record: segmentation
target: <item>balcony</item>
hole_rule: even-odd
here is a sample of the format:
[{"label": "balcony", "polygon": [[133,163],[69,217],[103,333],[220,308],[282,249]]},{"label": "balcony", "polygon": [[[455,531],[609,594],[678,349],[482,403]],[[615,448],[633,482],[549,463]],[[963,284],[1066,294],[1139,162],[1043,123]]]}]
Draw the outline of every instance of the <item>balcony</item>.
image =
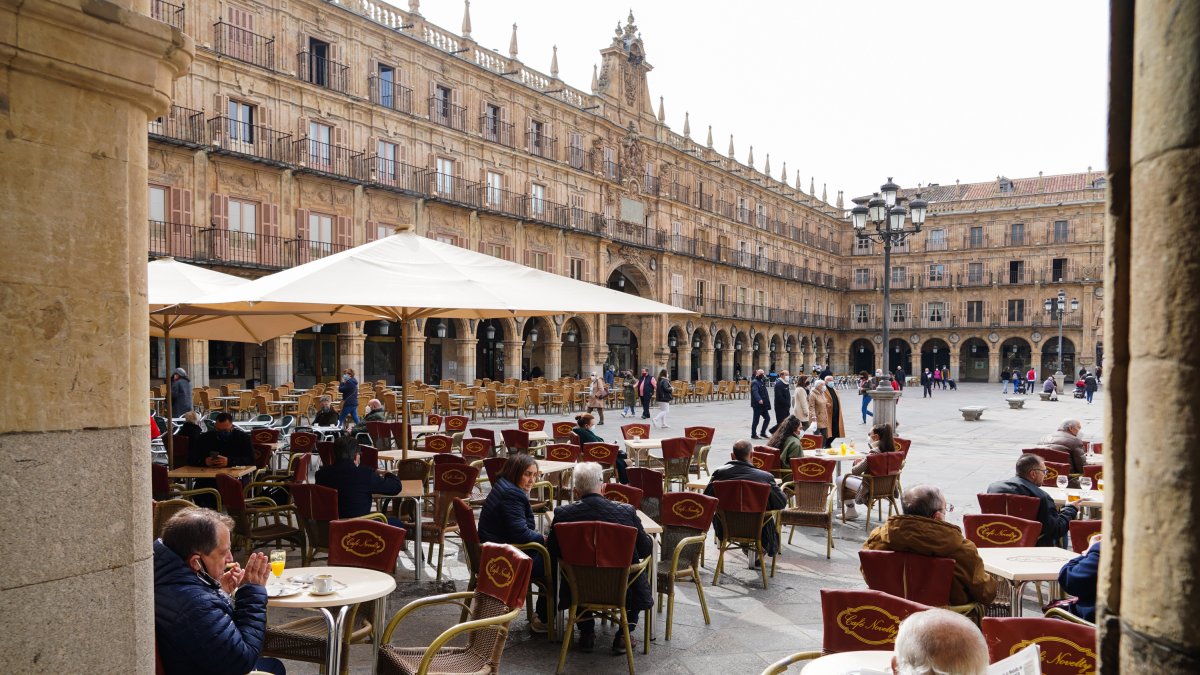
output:
[{"label": "balcony", "polygon": [[242,28],[219,21],[214,26],[215,33],[214,42],[214,48],[218,53],[244,62],[271,70],[274,70],[274,39],[259,35]]},{"label": "balcony", "polygon": [[613,219],[609,219],[607,223],[607,235],[614,240],[648,247],[661,249],[665,248],[669,238],[666,234],[645,226]]},{"label": "balcony", "polygon": [[951,286],[951,275],[944,273],[939,274],[922,276],[920,280],[920,288],[947,288]]},{"label": "balcony", "polygon": [[557,139],[538,132],[526,132],[525,137],[527,151],[531,154],[545,159],[556,160],[557,150]]},{"label": "balcony", "polygon": [[718,199],[716,211],[717,214],[730,220],[734,220],[734,207],[733,203]]},{"label": "balcony", "polygon": [[987,248],[989,245],[989,237],[983,233],[978,233],[976,234],[972,234],[964,235],[963,240],[963,249],[976,249]]},{"label": "balcony", "polygon": [[305,137],[293,142],[293,161],[302,170],[342,178],[365,181],[367,172],[364,165],[365,153],[357,152],[345,147],[333,145]]},{"label": "balcony", "polygon": [[285,261],[284,268],[307,263],[346,250],[347,247],[327,242],[308,240],[298,238],[294,239],[284,240],[284,257]]},{"label": "balcony", "polygon": [[770,231],[777,235],[786,237],[788,235],[789,227],[785,222],[775,219],[771,219],[768,226]]},{"label": "balcony", "polygon": [[579,170],[585,170],[588,163],[587,158],[587,154],[582,147],[574,146],[569,146],[567,156],[568,165],[573,168]]},{"label": "balcony", "polygon": [[432,96],[427,99],[428,107],[428,116],[430,121],[436,124],[461,131],[465,131],[466,108],[451,104],[447,99],[436,96]]},{"label": "balcony", "polygon": [[213,152],[236,155],[262,161],[285,164],[292,163],[292,144],[291,135],[258,125],[247,124],[225,116],[218,116],[207,121],[209,135]]},{"label": "balcony", "polygon": [[182,3],[177,5],[161,0],[151,0],[151,17],[180,30],[186,33],[184,22],[184,7]]},{"label": "balcony", "polygon": [[371,183],[407,193],[416,194],[422,194],[417,176],[419,169],[408,164],[379,156],[371,156],[366,159],[366,164],[369,169],[367,178]]},{"label": "balcony", "polygon": [[329,255],[346,248],[323,242],[312,242],[268,235],[149,220],[149,255],[169,255],[184,261],[275,270],[289,267]]},{"label": "balcony", "polygon": [[708,212],[713,212],[713,194],[707,194],[700,192],[697,196],[697,207]]},{"label": "balcony", "polygon": [[618,163],[612,160],[607,160],[607,159],[602,162],[602,174],[604,178],[610,181],[617,182],[621,182],[621,171]]},{"label": "balcony", "polygon": [[526,197],[525,204],[526,218],[536,222],[561,228],[572,228],[574,222],[586,222],[573,217],[572,210],[568,206],[556,203],[543,199],[538,199],[531,197]]},{"label": "balcony", "polygon": [[297,54],[297,76],[300,80],[341,93],[348,93],[349,66],[335,62],[314,53],[305,51]]},{"label": "balcony", "polygon": [[1007,232],[1004,237],[1004,246],[1025,246],[1034,244],[1032,237],[1022,232]]},{"label": "balcony", "polygon": [[748,208],[742,207],[738,207],[735,212],[736,218],[739,223],[750,224],[751,220],[751,212]]},{"label": "balcony", "polygon": [[851,290],[875,290],[879,288],[874,275],[866,278],[861,278],[857,277],[851,281]]},{"label": "balcony", "polygon": [[678,183],[672,183],[667,188],[669,198],[680,203],[689,204],[691,201],[690,189],[688,186]]},{"label": "balcony", "polygon": [[369,79],[369,95],[371,103],[405,114],[412,114],[412,90],[393,81],[372,75]]},{"label": "balcony", "polygon": [[447,174],[428,169],[418,172],[418,191],[427,194],[432,198],[442,201],[474,209],[480,208],[485,186],[479,183],[470,181]]},{"label": "balcony", "polygon": [[659,181],[657,177],[649,175],[644,175],[641,187],[642,194],[653,196],[657,196],[659,193]]},{"label": "balcony", "polygon": [[926,239],[925,244],[925,251],[944,251],[949,248],[945,239],[938,241],[934,241],[931,239]]},{"label": "balcony", "polygon": [[992,285],[995,273],[982,271],[976,272],[959,273],[956,276],[955,286],[978,287]]},{"label": "balcony", "polygon": [[1010,270],[1001,272],[999,276],[998,283],[1002,285],[1015,285],[1032,284],[1035,278],[1035,274],[1022,270],[1016,271]]},{"label": "balcony", "polygon": [[480,133],[483,138],[488,141],[510,147],[514,147],[514,125],[503,121],[495,117],[484,114],[479,117]]},{"label": "balcony", "polygon": [[164,140],[173,141],[188,145],[198,146],[206,143],[203,112],[173,105],[167,114],[150,121],[147,126],[149,135]]},{"label": "balcony", "polygon": [[524,218],[526,214],[525,205],[526,196],[518,193],[495,186],[484,185],[480,184],[478,188],[483,190],[482,198],[479,202],[481,210],[487,211],[519,218]]}]

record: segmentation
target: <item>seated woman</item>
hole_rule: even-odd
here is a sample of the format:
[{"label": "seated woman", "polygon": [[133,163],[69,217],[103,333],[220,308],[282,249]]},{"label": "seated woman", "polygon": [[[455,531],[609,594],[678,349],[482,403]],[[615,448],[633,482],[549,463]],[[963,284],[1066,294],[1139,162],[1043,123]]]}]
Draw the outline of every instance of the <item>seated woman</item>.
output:
[{"label": "seated woman", "polygon": [[1064,591],[1077,597],[1067,607],[1070,612],[1088,621],[1095,622],[1095,609],[1097,593],[1097,582],[1101,543],[1101,535],[1097,534],[1090,539],[1089,548],[1081,555],[1067,562],[1060,571],[1059,583]]},{"label": "seated woman", "polygon": [[[481,509],[478,530],[481,542],[503,543],[516,545],[534,542],[545,545],[545,537],[535,529],[535,522],[529,499],[529,493],[538,478],[539,472],[535,459],[526,453],[517,453],[509,457],[501,470],[500,475],[492,487]],[[546,610],[544,599],[539,595],[536,607],[538,619],[530,628],[535,632],[545,632]],[[536,551],[524,551],[533,559],[532,579],[544,581],[544,568],[540,553]]]},{"label": "seated woman", "polygon": [[199,426],[200,418],[199,414],[190,410],[183,415],[184,422],[180,425],[175,433],[178,436],[187,437],[190,442],[194,442],[198,436],[203,433],[203,429]]},{"label": "seated woman", "polygon": [[781,466],[787,469],[790,465],[790,459],[804,457],[800,438],[805,431],[800,419],[793,415],[788,415],[766,442],[768,446],[780,449]]},{"label": "seated woman", "polygon": [[[841,489],[839,491],[839,502],[846,505],[846,519],[857,519],[856,504],[866,504],[866,491],[864,487],[862,478],[868,467],[868,463],[865,457],[856,461],[850,471],[842,479]],[[895,451],[895,445],[893,431],[889,424],[876,424],[870,432],[870,454]],[[854,500],[847,504],[845,500]]]},{"label": "seated woman", "polygon": [[[605,442],[592,429],[595,424],[595,419],[589,412],[575,416],[577,424],[573,431],[580,439],[581,444]],[[619,482],[623,484],[628,484],[627,469],[627,455],[624,450],[618,450],[617,459],[615,465]]]}]

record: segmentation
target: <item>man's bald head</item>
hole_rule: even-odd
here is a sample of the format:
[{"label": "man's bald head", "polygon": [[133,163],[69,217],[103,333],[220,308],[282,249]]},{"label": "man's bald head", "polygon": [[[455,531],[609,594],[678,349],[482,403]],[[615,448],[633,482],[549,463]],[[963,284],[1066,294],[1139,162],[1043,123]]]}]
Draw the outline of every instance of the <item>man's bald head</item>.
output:
[{"label": "man's bald head", "polygon": [[912,614],[902,622],[896,636],[893,663],[895,675],[931,675],[939,673],[952,673],[956,675],[985,675],[988,665],[988,652],[986,643],[980,631],[970,620],[959,614],[943,609],[930,609]]}]

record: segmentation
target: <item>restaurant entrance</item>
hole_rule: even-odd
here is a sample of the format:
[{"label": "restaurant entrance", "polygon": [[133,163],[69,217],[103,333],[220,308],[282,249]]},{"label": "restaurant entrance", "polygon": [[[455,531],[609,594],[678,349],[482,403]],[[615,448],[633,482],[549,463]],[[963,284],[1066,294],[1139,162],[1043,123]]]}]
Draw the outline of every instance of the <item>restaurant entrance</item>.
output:
[{"label": "restaurant entrance", "polygon": [[339,369],[337,342],[337,334],[340,328],[340,324],[334,325],[317,326],[296,332],[293,343],[293,371],[295,385],[300,388],[310,388],[316,383],[336,380]]}]

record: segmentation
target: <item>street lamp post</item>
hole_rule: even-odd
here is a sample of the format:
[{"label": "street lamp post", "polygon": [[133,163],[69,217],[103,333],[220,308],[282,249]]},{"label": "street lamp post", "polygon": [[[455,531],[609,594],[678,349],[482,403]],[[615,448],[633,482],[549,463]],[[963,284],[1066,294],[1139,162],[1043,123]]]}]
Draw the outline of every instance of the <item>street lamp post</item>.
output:
[{"label": "street lamp post", "polygon": [[[892,376],[890,365],[890,289],[891,250],[894,245],[903,244],[910,236],[920,232],[926,216],[927,204],[919,195],[909,203],[912,219],[912,228],[906,228],[905,222],[910,212],[901,205],[906,199],[899,197],[900,187],[890,178],[871,199],[856,200],[857,206],[851,210],[852,223],[858,239],[877,241],[884,245],[883,312],[882,333],[883,349],[883,371],[889,380]],[[869,232],[866,228],[868,221],[874,225],[874,232]]]},{"label": "street lamp post", "polygon": [[[1067,307],[1065,290],[1060,289],[1056,297],[1048,298],[1044,302],[1044,310],[1054,319],[1058,320],[1057,369],[1055,377],[1061,392],[1065,384],[1065,378],[1063,370],[1063,322]],[[1075,297],[1070,300],[1070,312],[1078,311],[1079,303]]]}]

